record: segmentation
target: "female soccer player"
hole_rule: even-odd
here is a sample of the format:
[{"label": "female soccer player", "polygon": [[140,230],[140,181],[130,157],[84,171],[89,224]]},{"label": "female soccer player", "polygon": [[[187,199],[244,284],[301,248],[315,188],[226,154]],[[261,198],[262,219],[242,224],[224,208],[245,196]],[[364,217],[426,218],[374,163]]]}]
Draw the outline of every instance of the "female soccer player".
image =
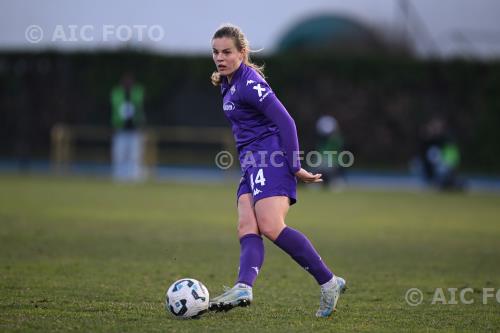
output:
[{"label": "female soccer player", "polygon": [[335,276],[325,264],[311,243],[305,235],[285,224],[285,219],[290,205],[296,203],[296,177],[306,183],[321,182],[321,174],[312,174],[301,167],[298,157],[299,148],[295,123],[264,79],[262,68],[252,63],[249,58],[249,43],[240,29],[232,25],[224,25],[216,31],[212,39],[213,59],[218,70],[211,75],[212,84],[221,87],[224,113],[231,123],[239,155],[242,172],[242,176],[237,193],[238,223],[238,234],[241,248],[239,274],[236,284],[221,295],[210,300],[210,310],[228,310],[238,306],[248,306],[253,300],[252,286],[264,261],[264,248],[262,234],[284,251],[313,276],[321,287],[320,307],[316,313],[317,317],[327,317],[333,312],[341,292],[345,290],[345,280]]}]

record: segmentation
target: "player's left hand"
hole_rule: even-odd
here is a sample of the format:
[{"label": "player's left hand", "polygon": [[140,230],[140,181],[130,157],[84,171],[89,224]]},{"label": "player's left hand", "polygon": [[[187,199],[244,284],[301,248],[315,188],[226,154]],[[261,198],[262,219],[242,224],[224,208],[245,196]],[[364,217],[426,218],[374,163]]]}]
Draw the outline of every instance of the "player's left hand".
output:
[{"label": "player's left hand", "polygon": [[295,176],[305,183],[318,183],[323,181],[323,179],[321,179],[322,174],[314,174],[302,168],[300,170],[295,173]]}]

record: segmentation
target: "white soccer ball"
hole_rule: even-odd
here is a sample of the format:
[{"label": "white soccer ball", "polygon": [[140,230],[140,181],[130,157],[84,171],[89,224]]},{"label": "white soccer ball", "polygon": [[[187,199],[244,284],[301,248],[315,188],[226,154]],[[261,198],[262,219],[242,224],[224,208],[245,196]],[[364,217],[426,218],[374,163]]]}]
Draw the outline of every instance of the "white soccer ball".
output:
[{"label": "white soccer ball", "polygon": [[185,278],[176,281],[167,289],[165,306],[167,311],[178,318],[189,318],[199,316],[208,310],[209,304],[209,293],[206,287],[202,283],[195,279],[189,278]]}]

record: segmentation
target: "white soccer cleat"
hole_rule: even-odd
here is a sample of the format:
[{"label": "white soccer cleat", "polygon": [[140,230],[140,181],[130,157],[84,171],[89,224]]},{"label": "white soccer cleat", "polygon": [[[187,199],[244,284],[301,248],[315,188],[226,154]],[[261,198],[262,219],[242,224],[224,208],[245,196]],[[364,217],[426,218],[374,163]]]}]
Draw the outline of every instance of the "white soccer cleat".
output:
[{"label": "white soccer cleat", "polygon": [[343,278],[334,276],[330,281],[321,286],[321,291],[320,306],[316,313],[316,317],[329,317],[335,309],[337,303],[341,293],[343,293],[346,289],[346,282]]},{"label": "white soccer cleat", "polygon": [[237,283],[233,288],[229,288],[225,287],[225,292],[221,295],[214,298],[209,301],[209,307],[210,311],[228,311],[235,307],[245,307],[250,305],[253,299],[252,287],[241,283]]}]

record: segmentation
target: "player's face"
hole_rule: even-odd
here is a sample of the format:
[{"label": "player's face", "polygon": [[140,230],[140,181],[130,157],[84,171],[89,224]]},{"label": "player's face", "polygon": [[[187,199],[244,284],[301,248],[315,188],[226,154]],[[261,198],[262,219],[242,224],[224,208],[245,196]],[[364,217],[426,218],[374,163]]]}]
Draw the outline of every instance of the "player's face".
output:
[{"label": "player's face", "polygon": [[231,38],[223,37],[221,38],[217,38],[212,40],[212,45],[213,59],[217,68],[218,72],[222,75],[227,76],[231,79],[232,74],[238,69],[242,61],[244,56],[243,52],[238,51],[234,44],[234,42]]}]

